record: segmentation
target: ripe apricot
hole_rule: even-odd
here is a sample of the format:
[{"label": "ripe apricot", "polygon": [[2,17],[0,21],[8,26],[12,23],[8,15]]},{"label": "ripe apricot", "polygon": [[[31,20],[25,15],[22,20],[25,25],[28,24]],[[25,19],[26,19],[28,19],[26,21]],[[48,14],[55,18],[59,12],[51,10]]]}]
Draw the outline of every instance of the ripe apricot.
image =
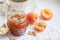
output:
[{"label": "ripe apricot", "polygon": [[31,12],[27,14],[27,19],[29,22],[30,23],[34,23],[37,19],[37,14],[35,12]]},{"label": "ripe apricot", "polygon": [[34,28],[39,31],[41,31],[45,30],[46,26],[46,23],[44,22],[37,22],[34,24]]},{"label": "ripe apricot", "polygon": [[48,20],[52,18],[53,16],[53,15],[52,11],[48,9],[43,9],[45,10],[42,10],[40,14],[43,19]]}]

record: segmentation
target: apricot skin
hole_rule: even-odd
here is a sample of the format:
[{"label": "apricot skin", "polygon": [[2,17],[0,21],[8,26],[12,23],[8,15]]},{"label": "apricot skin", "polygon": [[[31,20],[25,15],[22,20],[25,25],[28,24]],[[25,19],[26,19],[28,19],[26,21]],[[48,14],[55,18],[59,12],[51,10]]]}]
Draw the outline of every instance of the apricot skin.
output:
[{"label": "apricot skin", "polygon": [[35,12],[31,12],[27,14],[27,19],[29,22],[30,23],[34,23],[37,19],[37,14]]}]

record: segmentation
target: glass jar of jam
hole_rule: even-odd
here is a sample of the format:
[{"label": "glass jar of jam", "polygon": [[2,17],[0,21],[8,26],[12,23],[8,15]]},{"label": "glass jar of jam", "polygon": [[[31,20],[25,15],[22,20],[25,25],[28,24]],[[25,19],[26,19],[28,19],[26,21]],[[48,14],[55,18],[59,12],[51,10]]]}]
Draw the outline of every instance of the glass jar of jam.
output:
[{"label": "glass jar of jam", "polygon": [[9,13],[8,16],[7,24],[9,28],[11,33],[15,36],[20,36],[24,34],[28,25],[28,20],[27,22],[26,15],[25,16],[24,12],[11,12],[13,13]]}]

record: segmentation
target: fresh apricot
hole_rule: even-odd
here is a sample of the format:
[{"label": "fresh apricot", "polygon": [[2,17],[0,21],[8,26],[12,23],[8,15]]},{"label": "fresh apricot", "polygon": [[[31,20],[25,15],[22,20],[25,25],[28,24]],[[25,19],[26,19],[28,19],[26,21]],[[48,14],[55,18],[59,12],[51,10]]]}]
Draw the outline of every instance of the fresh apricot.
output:
[{"label": "fresh apricot", "polygon": [[42,10],[40,14],[43,19],[48,20],[52,18],[53,16],[53,15],[52,11],[48,9],[43,9],[45,10]]},{"label": "fresh apricot", "polygon": [[37,14],[35,12],[31,12],[27,14],[27,19],[29,22],[30,23],[34,23],[37,19]]},{"label": "fresh apricot", "polygon": [[34,25],[35,29],[39,31],[41,31],[45,30],[46,26],[46,23],[44,22],[36,22]]}]

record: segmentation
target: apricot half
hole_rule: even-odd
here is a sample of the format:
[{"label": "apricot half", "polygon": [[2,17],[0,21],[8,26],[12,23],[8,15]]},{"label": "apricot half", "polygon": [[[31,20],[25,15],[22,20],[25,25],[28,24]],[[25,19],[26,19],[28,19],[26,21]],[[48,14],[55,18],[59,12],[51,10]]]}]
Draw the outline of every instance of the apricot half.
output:
[{"label": "apricot half", "polygon": [[37,14],[35,12],[31,12],[27,14],[27,19],[29,22],[30,23],[34,23],[37,19]]},{"label": "apricot half", "polygon": [[45,30],[46,26],[46,23],[44,22],[37,22],[34,24],[34,28],[39,31],[41,31]]},{"label": "apricot half", "polygon": [[53,16],[53,15],[52,11],[48,9],[43,9],[45,10],[42,10],[40,14],[43,19],[48,20],[52,18]]}]

